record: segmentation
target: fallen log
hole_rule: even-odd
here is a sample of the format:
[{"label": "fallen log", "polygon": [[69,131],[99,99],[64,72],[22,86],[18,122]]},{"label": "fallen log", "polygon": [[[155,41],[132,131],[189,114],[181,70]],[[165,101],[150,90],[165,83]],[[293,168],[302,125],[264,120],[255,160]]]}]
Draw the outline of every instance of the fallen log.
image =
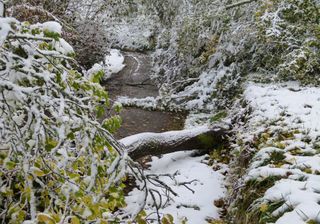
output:
[{"label": "fallen log", "polygon": [[206,152],[222,145],[226,145],[226,136],[229,132],[227,127],[219,126],[209,127],[201,127],[193,129],[187,130],[176,131],[172,131],[161,133],[153,133],[147,132],[134,135],[121,139],[120,141],[126,148],[130,157],[135,160],[143,157],[149,155],[156,156],[160,155],[174,152],[179,151],[196,150],[200,150],[202,152]]}]

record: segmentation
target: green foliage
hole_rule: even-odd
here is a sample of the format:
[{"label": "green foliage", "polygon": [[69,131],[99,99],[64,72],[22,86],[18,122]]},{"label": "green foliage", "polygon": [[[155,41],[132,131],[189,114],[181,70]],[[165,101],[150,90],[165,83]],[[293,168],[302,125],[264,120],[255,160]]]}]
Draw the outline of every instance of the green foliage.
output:
[{"label": "green foliage", "polygon": [[306,224],[317,224],[320,223],[315,220],[310,219],[310,220],[307,221]]},{"label": "green foliage", "polygon": [[[53,32],[48,30],[44,30],[43,33],[45,37],[51,38],[57,41],[58,41],[60,37],[61,37],[59,33]],[[32,33],[34,33],[33,31]]]},{"label": "green foliage", "polygon": [[120,128],[121,124],[122,121],[120,116],[116,115],[117,116],[114,116],[105,120],[102,125],[105,129],[107,129],[110,133],[114,133]]},{"label": "green foliage", "polygon": [[[277,202],[272,202],[267,204],[265,203],[261,204],[259,207],[260,219],[259,223],[263,224],[275,222],[284,214],[280,214],[277,216],[273,216],[272,213],[274,211],[284,204],[286,202],[282,201],[275,201]],[[286,210],[287,213],[290,210]]]},{"label": "green foliage", "polygon": [[48,32],[42,29],[41,24],[33,25],[26,23],[22,24],[13,19],[2,18],[0,22],[0,26],[8,25],[11,29],[7,36],[2,37],[0,57],[0,115],[0,143],[1,147],[0,156],[0,219],[2,223],[15,224],[31,219],[34,223],[109,223],[108,220],[118,220],[112,213],[125,206],[123,191],[125,187],[123,183],[125,171],[126,158],[122,156],[123,151],[115,142],[109,131],[114,132],[120,125],[120,117],[116,115],[105,119],[103,124],[99,123],[95,115],[104,115],[103,110],[109,106],[108,95],[98,82],[103,73],[99,72],[91,80],[72,67],[73,59],[67,56],[56,47],[61,39],[58,34]]},{"label": "green foliage", "polygon": [[278,151],[272,151],[269,156],[267,160],[266,158],[261,166],[270,164],[274,164],[277,167],[279,167],[286,163],[285,161],[284,163],[284,159],[287,157],[283,154],[286,152],[282,151],[284,152]]},{"label": "green foliage", "polygon": [[227,117],[228,114],[227,111],[221,111],[217,113],[211,118],[210,119],[211,122],[218,122],[222,120],[222,119]]},{"label": "green foliage", "polygon": [[163,216],[161,220],[161,224],[174,224],[174,219],[172,215],[168,214],[167,214]]},{"label": "green foliage", "polygon": [[263,196],[266,191],[267,190],[274,185],[275,182],[281,178],[277,177],[271,176],[261,180],[257,180],[253,179],[246,182],[245,187],[240,191],[241,197],[235,203],[234,208],[235,208],[231,215],[240,223],[246,224],[257,223],[266,224],[266,212],[263,207],[258,209],[254,208],[254,203]]},{"label": "green foliage", "polygon": [[91,81],[95,83],[100,83],[100,82],[102,79],[104,75],[104,72],[101,70],[97,72],[91,76]]}]

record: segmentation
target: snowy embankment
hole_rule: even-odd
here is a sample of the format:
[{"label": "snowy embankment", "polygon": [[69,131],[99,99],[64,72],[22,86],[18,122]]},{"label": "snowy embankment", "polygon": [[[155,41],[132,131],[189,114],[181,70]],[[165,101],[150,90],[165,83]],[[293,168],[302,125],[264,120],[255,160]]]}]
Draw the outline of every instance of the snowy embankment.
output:
[{"label": "snowy embankment", "polygon": [[[174,217],[174,223],[180,223],[185,220],[189,223],[207,223],[206,220],[219,219],[219,209],[214,205],[214,201],[224,197],[225,190],[224,185],[224,176],[217,171],[214,171],[211,167],[206,164],[205,156],[196,157],[192,157],[192,152],[174,152],[176,153],[167,154],[160,158],[156,157],[153,157],[150,163],[150,168],[145,172],[148,174],[166,174],[161,177],[161,181],[165,182],[173,191],[177,193],[177,196],[171,196],[172,200],[165,204],[159,211],[161,215],[170,214]],[[131,210],[143,203],[143,192],[135,189],[125,198],[128,205],[127,209]],[[157,219],[157,214],[152,206],[154,205],[150,194],[147,200],[146,211],[150,219]],[[154,186],[148,186],[156,190],[160,190]],[[160,192],[165,196],[166,192]],[[170,173],[171,177],[167,175],[165,175]]]},{"label": "snowy embankment", "polygon": [[[250,141],[254,143],[252,148],[256,153],[251,162],[243,181],[245,186],[247,186],[255,181],[264,181],[268,179],[272,184],[262,195],[254,200],[249,207],[250,212],[254,211],[258,211],[259,215],[259,223],[269,223],[286,224],[290,223],[299,224],[320,222],[320,126],[320,88],[300,87],[294,83],[279,85],[262,85],[252,84],[248,86],[244,94],[245,99],[253,110],[246,125],[246,132],[241,132],[241,137],[244,141]],[[238,208],[242,205],[240,201]],[[244,195],[249,192],[243,192]]]},{"label": "snowy embankment", "polygon": [[[188,223],[207,223],[208,220],[219,219],[219,209],[214,205],[214,201],[223,198],[225,193],[224,178],[222,174],[226,168],[223,164],[220,166],[225,168],[215,172],[212,167],[208,165],[208,156],[192,156],[193,152],[177,152],[163,155],[161,158],[156,157],[152,157],[152,161],[149,163],[150,167],[145,174],[154,174],[159,175],[160,179],[174,191],[178,195],[170,195],[172,200],[165,202],[168,193],[150,183],[148,187],[161,193],[162,199],[157,196],[157,203],[163,204],[159,211],[160,215],[171,214],[174,218],[174,223],[180,223],[184,221]],[[131,211],[144,204],[144,192],[135,189],[129,193],[126,199],[128,205],[127,210]],[[150,220],[157,219],[157,215],[153,200],[152,195],[148,195],[146,206],[146,211]],[[136,142],[142,141],[152,133],[143,133],[138,135],[130,136],[119,141],[126,145]],[[201,127],[191,130],[187,130],[181,132],[194,135],[207,129],[207,127]],[[171,138],[177,139],[180,136],[173,136],[176,132],[172,131],[165,134],[167,140]]]}]

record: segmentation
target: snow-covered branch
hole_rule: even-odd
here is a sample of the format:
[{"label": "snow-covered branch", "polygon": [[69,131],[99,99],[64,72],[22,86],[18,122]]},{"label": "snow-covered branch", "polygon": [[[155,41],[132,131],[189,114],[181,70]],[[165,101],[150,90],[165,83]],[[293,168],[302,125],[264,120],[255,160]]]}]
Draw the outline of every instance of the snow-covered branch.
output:
[{"label": "snow-covered branch", "polygon": [[136,135],[130,136],[120,140],[126,147],[129,156],[134,159],[138,159],[145,156],[150,155],[155,156],[178,151],[193,150],[201,150],[206,152],[213,149],[217,146],[220,146],[226,144],[228,131],[228,127],[223,126],[216,126],[208,128],[204,127],[188,130],[177,131],[173,131],[161,133],[141,133]]}]

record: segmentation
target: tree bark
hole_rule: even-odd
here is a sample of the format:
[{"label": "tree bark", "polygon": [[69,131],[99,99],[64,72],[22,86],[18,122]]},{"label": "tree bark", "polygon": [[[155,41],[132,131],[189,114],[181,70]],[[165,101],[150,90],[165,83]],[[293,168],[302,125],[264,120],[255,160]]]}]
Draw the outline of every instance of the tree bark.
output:
[{"label": "tree bark", "polygon": [[148,155],[156,156],[177,151],[198,150],[202,152],[207,152],[221,146],[225,146],[227,141],[226,137],[229,132],[228,128],[220,126],[216,126],[210,128],[204,127],[188,130],[176,131],[172,131],[161,133],[142,133],[134,135],[121,139],[120,142],[125,145],[129,156],[134,160],[141,158]]}]

